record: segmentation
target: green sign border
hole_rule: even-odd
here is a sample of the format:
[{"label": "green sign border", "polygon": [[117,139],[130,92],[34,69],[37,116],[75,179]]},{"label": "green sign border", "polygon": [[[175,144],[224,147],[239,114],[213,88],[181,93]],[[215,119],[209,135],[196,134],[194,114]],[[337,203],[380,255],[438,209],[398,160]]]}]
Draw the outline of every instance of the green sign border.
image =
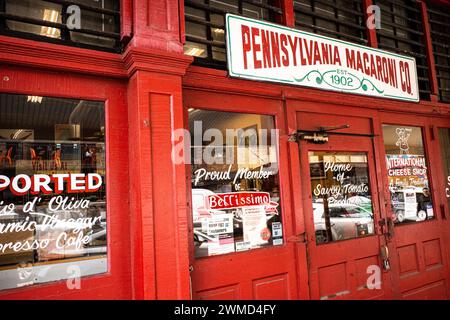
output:
[{"label": "green sign border", "polygon": [[[412,61],[414,64],[414,71],[417,79],[416,84],[417,95],[419,92],[417,70],[415,58],[394,53],[378,49],[356,44],[338,39],[331,38],[307,32],[284,26],[264,21],[257,20],[227,13],[226,16],[227,50],[227,63],[229,75],[233,77],[274,82],[289,84],[293,84],[297,86],[345,93],[349,93],[348,91],[335,89],[322,89],[318,87],[304,86],[297,84],[292,80],[286,80],[268,77],[263,77],[237,73],[233,71],[231,47],[231,42],[229,29],[230,19],[241,20],[284,30],[317,38],[324,39],[329,41],[336,42],[355,47],[400,58]],[[380,96],[370,95],[355,92],[349,94],[354,94],[378,98],[392,98],[411,102],[420,102],[420,96],[416,99],[409,99],[404,97],[386,94]]]}]

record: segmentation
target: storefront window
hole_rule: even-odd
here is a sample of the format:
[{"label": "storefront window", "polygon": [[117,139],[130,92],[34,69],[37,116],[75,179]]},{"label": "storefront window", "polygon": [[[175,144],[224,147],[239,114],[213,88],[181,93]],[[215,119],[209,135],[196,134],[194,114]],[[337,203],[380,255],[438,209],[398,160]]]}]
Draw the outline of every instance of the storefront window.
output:
[{"label": "storefront window", "polygon": [[374,223],[367,157],[366,153],[338,152],[309,152],[310,171],[314,226],[315,226],[316,243],[320,244],[340,240],[350,239],[369,235],[374,233]]},{"label": "storefront window", "polygon": [[280,194],[277,155],[277,133],[274,127],[274,120],[272,116],[223,112],[194,109],[189,111],[191,145],[192,191],[192,212],[194,231],[195,257],[201,257],[242,251],[283,244],[283,233],[280,203]]},{"label": "storefront window", "polygon": [[22,95],[0,94],[0,289],[13,288],[74,277],[107,272],[105,150],[105,117],[104,103],[100,102]]},{"label": "storefront window", "polygon": [[22,0],[5,0],[0,2],[0,13],[6,14],[4,22],[0,20],[0,32],[15,36],[27,36],[34,35],[34,38],[38,37],[43,40],[51,41],[60,43],[81,45],[106,48],[118,48],[120,18],[119,1],[115,0],[106,0],[98,1],[88,0],[66,1]]},{"label": "storefront window", "polygon": [[413,127],[398,125],[383,125],[383,135],[386,157],[387,173],[391,198],[391,204],[394,218],[394,222],[398,224],[411,222],[422,221],[434,218],[434,213],[428,176],[428,171],[422,136],[422,131],[420,127]]},{"label": "storefront window", "polygon": [[359,0],[355,1],[351,0],[319,1],[300,0],[294,0],[295,26],[301,30],[315,33],[329,37],[341,39],[366,45],[367,43],[363,1]]},{"label": "storefront window", "polygon": [[450,129],[446,128],[439,128],[440,147],[442,158],[443,168],[443,172],[445,179],[445,196],[447,200],[448,204],[448,208],[450,209]]},{"label": "storefront window", "polygon": [[186,41],[184,48],[184,54],[196,57],[195,62],[198,64],[223,68],[226,60],[225,31],[225,15],[228,13],[238,14],[245,17],[275,22],[282,17],[282,11],[278,2],[271,0],[246,1],[244,0],[184,0],[185,17]]}]

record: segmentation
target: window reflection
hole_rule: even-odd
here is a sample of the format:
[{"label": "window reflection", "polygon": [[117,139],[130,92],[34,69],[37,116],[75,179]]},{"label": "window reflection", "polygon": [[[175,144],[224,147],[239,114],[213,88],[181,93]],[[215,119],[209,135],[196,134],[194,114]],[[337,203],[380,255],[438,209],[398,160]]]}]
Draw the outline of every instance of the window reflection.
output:
[{"label": "window reflection", "polygon": [[192,213],[194,233],[195,256],[200,257],[217,255],[283,244],[283,236],[277,158],[277,139],[273,117],[264,115],[211,111],[190,108],[189,119],[191,142],[192,201]]},{"label": "window reflection", "polygon": [[[78,0],[74,3],[65,4],[60,1],[28,0],[5,0],[4,9],[0,6],[0,12],[3,10],[9,16],[5,21],[5,29],[6,33],[13,32],[13,35],[22,35],[26,36],[30,34],[62,41],[66,43],[77,43],[96,47],[111,48],[117,47],[117,41],[119,33],[119,1],[115,0],[104,0],[100,1],[84,0]],[[79,9],[79,18],[80,28],[76,30],[67,28],[67,22],[70,16],[75,16],[73,11],[67,9],[74,5]],[[53,23],[54,25],[44,25],[47,23]]]},{"label": "window reflection", "polygon": [[[107,272],[107,243],[105,137],[105,119],[103,102],[8,94],[0,94],[0,289],[13,288],[63,279],[71,275],[67,271],[68,266],[79,268],[80,276]],[[19,274],[26,269],[26,275]]]},{"label": "window reflection", "polygon": [[374,234],[373,213],[367,159],[367,155],[363,153],[323,152],[309,152],[310,171],[313,209],[313,217],[317,244],[354,238]]},{"label": "window reflection", "polygon": [[280,15],[281,11],[276,1],[268,0],[249,1],[237,0],[185,0],[185,16],[186,42],[184,46],[184,54],[204,59],[204,62],[208,62],[219,65],[223,65],[226,60],[225,35],[225,23],[224,18],[226,13],[232,13],[251,18],[270,21],[275,21],[275,16]]},{"label": "window reflection", "polygon": [[434,213],[428,177],[428,169],[423,144],[422,131],[420,127],[412,127],[397,125],[383,125],[383,134],[386,157],[387,171],[390,192],[391,194],[391,204],[394,216],[394,222],[398,224],[410,222],[422,221],[434,218]]}]

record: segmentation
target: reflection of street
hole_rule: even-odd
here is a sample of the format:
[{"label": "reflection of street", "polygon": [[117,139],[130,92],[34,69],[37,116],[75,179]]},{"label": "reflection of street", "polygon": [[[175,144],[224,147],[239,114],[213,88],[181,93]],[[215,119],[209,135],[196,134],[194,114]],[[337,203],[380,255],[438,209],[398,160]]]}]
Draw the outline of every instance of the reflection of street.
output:
[{"label": "reflection of street", "polygon": [[[373,214],[371,202],[369,198],[359,197],[353,200],[357,203],[335,204],[328,204],[328,213],[331,230],[327,232],[326,215],[326,211],[322,199],[318,199],[313,204],[313,213],[316,236],[316,243],[323,243],[331,241],[343,240],[373,234],[374,230]],[[331,240],[329,235],[330,231],[331,233]],[[351,197],[351,199],[356,197]]]},{"label": "reflection of street", "polygon": [[374,223],[367,158],[366,153],[344,152],[309,152],[313,212],[316,241],[317,244],[366,236],[374,233]]}]

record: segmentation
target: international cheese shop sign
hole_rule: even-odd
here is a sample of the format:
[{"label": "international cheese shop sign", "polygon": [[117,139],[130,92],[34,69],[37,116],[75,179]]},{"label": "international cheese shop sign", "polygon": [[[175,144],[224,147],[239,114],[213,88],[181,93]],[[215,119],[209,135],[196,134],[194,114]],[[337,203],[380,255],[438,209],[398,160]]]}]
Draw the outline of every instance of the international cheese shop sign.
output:
[{"label": "international cheese shop sign", "polygon": [[228,14],[226,18],[228,71],[230,76],[255,80],[268,81],[335,91],[410,101],[417,102],[419,97],[416,67],[414,58],[400,55],[306,32],[270,23]]}]

